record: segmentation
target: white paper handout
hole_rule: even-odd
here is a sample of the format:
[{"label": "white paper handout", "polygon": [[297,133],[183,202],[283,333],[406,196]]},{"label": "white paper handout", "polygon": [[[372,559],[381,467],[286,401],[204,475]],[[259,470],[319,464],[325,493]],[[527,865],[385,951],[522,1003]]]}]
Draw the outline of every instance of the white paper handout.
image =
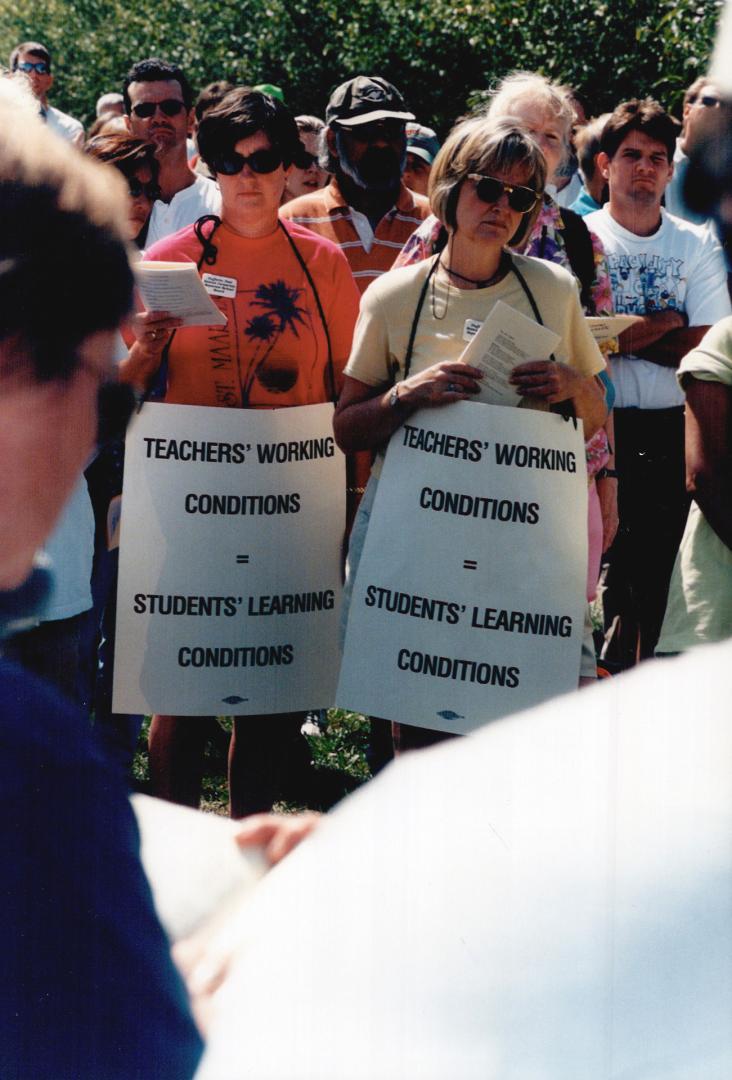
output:
[{"label": "white paper handout", "polygon": [[473,400],[496,405],[516,405],[522,399],[508,380],[512,369],[519,364],[531,360],[548,358],[561,339],[557,334],[499,300],[461,355],[460,360],[485,372],[480,392]]},{"label": "white paper handout", "polygon": [[195,262],[141,261],[134,266],[137,287],[145,307],[149,311],[165,311],[183,320],[183,326],[226,326],[227,319],[213,301],[202,283]]},{"label": "white paper handout", "polygon": [[201,924],[224,910],[233,899],[239,901],[251,891],[267,871],[268,866],[261,847],[241,849],[234,838],[240,823],[231,820],[136,793],[130,798],[140,831],[142,863],[151,886],[157,914],[170,939],[175,942],[191,933]]},{"label": "white paper handout", "polygon": [[631,315],[616,315],[602,317],[590,316],[586,317],[586,322],[597,344],[616,338],[620,334],[636,321],[637,316]]}]

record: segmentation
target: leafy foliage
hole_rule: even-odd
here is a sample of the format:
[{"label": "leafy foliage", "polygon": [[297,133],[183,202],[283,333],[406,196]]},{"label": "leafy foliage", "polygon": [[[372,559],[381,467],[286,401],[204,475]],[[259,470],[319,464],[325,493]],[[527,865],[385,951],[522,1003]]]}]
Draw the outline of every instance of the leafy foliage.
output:
[{"label": "leafy foliage", "polygon": [[43,41],[53,52],[56,82],[52,98],[57,105],[88,122],[93,118],[94,102],[100,93],[118,88],[130,63],[155,54],[182,65],[196,87],[221,77],[241,82],[271,82],[281,86],[294,110],[322,115],[329,92],[340,82],[358,72],[382,74],[401,88],[419,118],[443,131],[497,78],[515,68],[537,70],[586,92],[599,112],[628,96],[651,93],[671,109],[678,109],[683,90],[706,66],[721,0],[535,0],[533,6],[519,0],[342,0],[44,0],[17,0],[0,8],[0,55],[8,55],[14,44],[27,39]]}]

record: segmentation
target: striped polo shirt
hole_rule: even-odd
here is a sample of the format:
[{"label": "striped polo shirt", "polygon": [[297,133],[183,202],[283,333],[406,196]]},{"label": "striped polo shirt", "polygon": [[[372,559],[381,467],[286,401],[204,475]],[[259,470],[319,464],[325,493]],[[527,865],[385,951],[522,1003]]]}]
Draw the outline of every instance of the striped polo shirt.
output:
[{"label": "striped polo shirt", "polygon": [[296,222],[333,241],[340,246],[347,258],[360,292],[363,293],[370,282],[391,268],[401,248],[412,233],[430,213],[428,200],[401,185],[396,205],[384,215],[374,232],[367,217],[346,204],[335,177],[328,186],[313,193],[301,196],[285,204],[279,212],[282,218]]}]

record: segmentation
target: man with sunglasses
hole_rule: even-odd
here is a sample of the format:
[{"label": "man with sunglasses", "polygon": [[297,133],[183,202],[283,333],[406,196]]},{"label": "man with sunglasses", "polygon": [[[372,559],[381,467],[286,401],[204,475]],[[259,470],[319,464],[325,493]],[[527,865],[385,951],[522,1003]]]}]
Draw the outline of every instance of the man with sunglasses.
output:
[{"label": "man with sunglasses", "polygon": [[9,65],[12,72],[22,74],[27,80],[33,94],[40,103],[40,115],[54,133],[80,147],[84,144],[84,130],[82,124],[76,119],[49,105],[47,96],[54,82],[51,70],[51,58],[49,50],[41,43],[29,41],[17,45],[10,54]]},{"label": "man with sunglasses", "polygon": [[135,64],[124,79],[123,95],[128,128],[132,135],[155,145],[159,169],[160,196],[153,205],[147,237],[148,246],[209,214],[220,215],[221,205],[219,190],[214,181],[193,171],[188,162],[186,139],[193,120],[193,95],[189,82],[181,69],[156,58],[150,58]]},{"label": "man with sunglasses", "polygon": [[[379,76],[358,75],[334,89],[326,109],[326,129],[320,165],[333,176],[329,185],[313,193],[300,196],[282,207],[280,217],[303,225],[340,246],[347,258],[358,289],[362,294],[369,284],[391,268],[404,243],[430,213],[428,199],[409,190],[402,179],[407,153],[406,122],[415,120],[398,89]],[[371,465],[371,452],[356,452],[348,457],[349,522],[367,483]],[[382,766],[391,754],[391,736],[384,724],[382,733],[372,730],[371,766],[374,771]],[[380,739],[381,749],[373,748]]]},{"label": "man with sunglasses", "polygon": [[359,75],[338,87],[331,96],[326,111],[326,159],[320,164],[334,176],[328,187],[290,201],[282,208],[281,217],[302,224],[341,246],[348,260],[359,290],[363,292],[371,281],[390,269],[401,248],[411,234],[430,213],[427,199],[408,190],[401,178],[406,159],[406,123],[415,119],[398,90],[383,78]]},{"label": "man with sunglasses", "polygon": [[676,216],[698,224],[705,224],[708,219],[704,214],[693,209],[689,206],[684,195],[684,188],[691,155],[701,146],[709,132],[714,130],[721,104],[721,96],[716,86],[705,76],[701,76],[691,84],[684,95],[682,111],[682,131],[677,141],[673,159],[674,173],[666,189],[664,199],[666,209]]}]

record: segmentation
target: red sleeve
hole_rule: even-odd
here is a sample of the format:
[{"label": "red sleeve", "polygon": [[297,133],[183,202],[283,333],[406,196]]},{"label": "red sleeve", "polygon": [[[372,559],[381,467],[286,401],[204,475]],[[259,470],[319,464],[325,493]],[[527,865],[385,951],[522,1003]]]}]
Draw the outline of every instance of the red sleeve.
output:
[{"label": "red sleeve", "polygon": [[154,244],[143,253],[143,260],[148,261],[197,262],[201,254],[201,245],[194,231],[194,226],[190,225],[169,236],[165,237]]}]

